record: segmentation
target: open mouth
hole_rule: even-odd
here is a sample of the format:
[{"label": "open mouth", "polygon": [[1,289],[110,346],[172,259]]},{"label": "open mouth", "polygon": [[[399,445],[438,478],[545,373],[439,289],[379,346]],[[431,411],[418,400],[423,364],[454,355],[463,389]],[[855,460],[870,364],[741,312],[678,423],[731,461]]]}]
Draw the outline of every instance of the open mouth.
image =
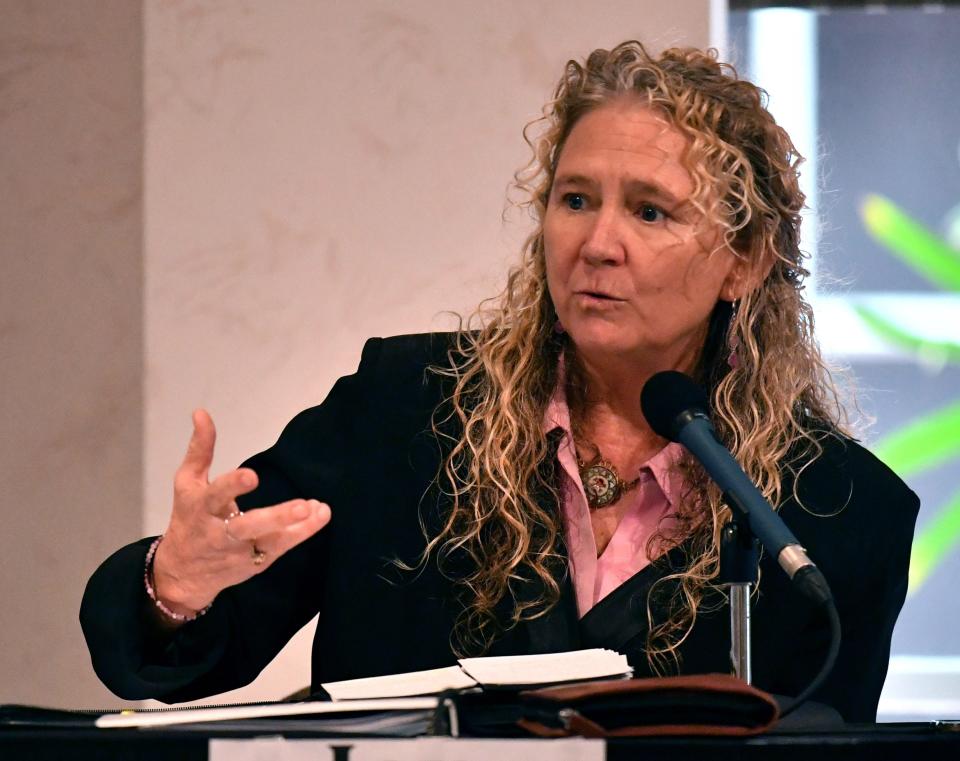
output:
[{"label": "open mouth", "polygon": [[579,291],[575,294],[586,298],[612,302],[618,302],[623,300],[602,292],[590,291]]}]

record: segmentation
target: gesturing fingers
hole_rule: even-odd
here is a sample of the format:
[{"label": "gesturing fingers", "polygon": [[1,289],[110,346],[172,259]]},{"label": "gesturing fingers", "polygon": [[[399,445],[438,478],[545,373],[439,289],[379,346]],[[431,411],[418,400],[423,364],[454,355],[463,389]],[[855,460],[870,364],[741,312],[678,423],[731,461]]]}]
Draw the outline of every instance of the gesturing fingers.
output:
[{"label": "gesturing fingers", "polygon": [[226,512],[216,516],[189,509],[178,519],[175,512],[154,562],[157,593],[165,599],[194,610],[200,610],[211,602],[223,589],[243,582],[264,570],[291,548],[313,535],[329,522],[331,515],[329,506],[314,500],[297,499],[271,506],[239,513],[232,501]]},{"label": "gesturing fingers", "polygon": [[310,537],[329,522],[331,514],[328,506],[315,500],[294,500],[268,508],[262,508],[243,513],[236,512],[224,518],[224,531],[228,544],[227,552],[234,558],[242,558],[246,569],[245,576],[263,571],[288,550]]},{"label": "gesturing fingers", "polygon": [[214,447],[216,439],[216,429],[210,416],[204,409],[197,409],[192,413],[193,431],[182,463],[177,472],[177,478],[178,482],[185,478],[206,483],[213,458]]},{"label": "gesturing fingers", "polygon": [[330,509],[321,502],[319,510],[313,512],[304,520],[288,525],[277,531],[257,538],[251,545],[252,555],[252,562],[262,570],[289,550],[312,536],[330,521]]},{"label": "gesturing fingers", "polygon": [[288,538],[283,541],[284,546],[278,546],[273,549],[284,551],[310,536],[330,521],[330,510],[328,506],[315,500],[293,500],[275,506],[248,511],[226,520],[225,527],[229,539],[239,542],[265,542],[268,535],[274,543],[279,535]]},{"label": "gesturing fingers", "polygon": [[253,470],[246,468],[240,468],[218,476],[208,487],[204,495],[204,506],[210,514],[220,517],[226,517],[235,507],[234,499],[255,489],[258,483],[258,477]]}]

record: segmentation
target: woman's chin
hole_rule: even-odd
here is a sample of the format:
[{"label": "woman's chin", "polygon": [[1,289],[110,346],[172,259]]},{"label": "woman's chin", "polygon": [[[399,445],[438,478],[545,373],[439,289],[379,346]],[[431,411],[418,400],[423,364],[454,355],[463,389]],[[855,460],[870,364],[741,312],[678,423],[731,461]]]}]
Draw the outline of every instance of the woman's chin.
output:
[{"label": "woman's chin", "polygon": [[603,356],[622,356],[630,354],[644,353],[644,348],[637,341],[625,336],[620,332],[592,330],[588,331],[571,331],[570,336],[571,340],[578,352],[588,355]]}]

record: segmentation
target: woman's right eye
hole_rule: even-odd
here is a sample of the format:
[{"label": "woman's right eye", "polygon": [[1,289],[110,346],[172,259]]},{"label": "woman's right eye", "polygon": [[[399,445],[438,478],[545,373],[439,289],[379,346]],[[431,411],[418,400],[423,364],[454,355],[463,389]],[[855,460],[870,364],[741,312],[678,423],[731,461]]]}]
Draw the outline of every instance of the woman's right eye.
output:
[{"label": "woman's right eye", "polygon": [[565,193],[562,198],[564,204],[570,209],[574,211],[578,211],[584,209],[586,204],[586,201],[583,195],[578,193]]}]

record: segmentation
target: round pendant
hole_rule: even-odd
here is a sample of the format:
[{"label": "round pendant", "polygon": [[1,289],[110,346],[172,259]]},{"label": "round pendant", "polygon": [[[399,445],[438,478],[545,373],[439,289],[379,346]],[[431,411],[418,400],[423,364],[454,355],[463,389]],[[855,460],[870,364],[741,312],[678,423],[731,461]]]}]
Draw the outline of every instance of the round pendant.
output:
[{"label": "round pendant", "polygon": [[593,508],[601,508],[615,501],[619,495],[619,479],[612,469],[600,462],[587,468],[582,474],[583,484],[589,506]]}]

